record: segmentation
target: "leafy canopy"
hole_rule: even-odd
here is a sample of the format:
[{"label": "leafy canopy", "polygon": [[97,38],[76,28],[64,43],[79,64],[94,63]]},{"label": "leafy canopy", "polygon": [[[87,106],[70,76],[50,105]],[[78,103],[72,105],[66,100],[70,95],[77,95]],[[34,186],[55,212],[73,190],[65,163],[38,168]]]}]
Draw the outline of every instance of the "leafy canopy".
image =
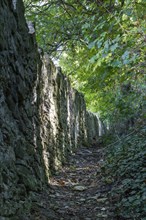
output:
[{"label": "leafy canopy", "polygon": [[146,97],[145,93],[146,89],[145,83],[146,79],[146,21],[146,15],[145,11],[146,5],[146,0],[95,0],[91,1],[87,0],[51,0],[37,1],[25,0],[26,15],[28,20],[33,20],[36,24],[36,31],[38,44],[53,57],[58,59],[65,73],[69,75],[73,85],[79,90],[84,93],[88,108],[95,112],[99,112],[102,117],[110,121],[115,121],[120,118],[129,118],[136,114],[144,109]]}]

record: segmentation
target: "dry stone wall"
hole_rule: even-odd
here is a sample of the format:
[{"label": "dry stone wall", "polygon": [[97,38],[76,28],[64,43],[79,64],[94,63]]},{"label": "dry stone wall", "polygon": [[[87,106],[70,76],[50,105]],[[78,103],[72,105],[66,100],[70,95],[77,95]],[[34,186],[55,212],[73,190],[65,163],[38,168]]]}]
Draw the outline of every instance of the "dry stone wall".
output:
[{"label": "dry stone wall", "polygon": [[32,192],[41,190],[45,184],[49,183],[50,174],[61,166],[69,154],[82,145],[91,145],[93,140],[98,139],[98,121],[96,116],[87,112],[83,95],[79,93],[71,87],[69,80],[62,73],[60,68],[56,68],[50,59],[47,54],[39,55],[35,39],[35,33],[29,30],[24,17],[24,9],[22,1],[2,0],[0,2],[0,219],[4,220],[11,219],[29,219],[29,212],[31,205]]}]

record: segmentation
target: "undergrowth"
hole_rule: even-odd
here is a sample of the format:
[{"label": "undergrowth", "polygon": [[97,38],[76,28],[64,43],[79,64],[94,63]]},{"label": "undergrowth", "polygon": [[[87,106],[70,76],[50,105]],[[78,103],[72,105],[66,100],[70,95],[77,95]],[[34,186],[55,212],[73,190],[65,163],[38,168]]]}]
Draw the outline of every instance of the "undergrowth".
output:
[{"label": "undergrowth", "polygon": [[111,144],[106,147],[105,159],[105,163],[102,168],[102,171],[104,175],[104,179],[105,183],[112,185],[111,190],[108,195],[112,205],[115,218],[116,219],[142,220],[146,220],[146,159],[146,124],[139,128],[135,128],[128,134],[121,137],[116,140]]}]

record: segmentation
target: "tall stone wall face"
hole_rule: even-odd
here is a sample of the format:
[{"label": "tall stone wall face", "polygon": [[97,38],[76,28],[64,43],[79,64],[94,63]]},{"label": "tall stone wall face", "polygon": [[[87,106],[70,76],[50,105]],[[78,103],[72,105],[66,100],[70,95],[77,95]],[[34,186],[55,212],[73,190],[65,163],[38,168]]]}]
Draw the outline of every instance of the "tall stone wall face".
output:
[{"label": "tall stone wall face", "polygon": [[29,208],[29,199],[30,191],[41,189],[42,185],[46,181],[45,166],[42,153],[42,141],[40,133],[41,126],[41,122],[39,115],[40,98],[38,84],[39,86],[39,79],[38,75],[41,64],[37,50],[35,40],[33,35],[28,34],[29,31],[24,18],[24,8],[21,0],[17,1],[17,7],[15,6],[14,1],[2,0],[0,2],[0,216],[8,217],[13,216],[15,220],[18,214],[20,220],[19,214]]},{"label": "tall stone wall face", "polygon": [[63,75],[60,68],[56,68],[46,53],[42,59],[42,69],[40,73],[40,80],[39,85],[41,86],[40,91],[41,102],[40,106],[41,130],[41,135],[44,153],[46,155],[45,159],[46,165],[46,169],[51,170],[56,170],[66,159],[69,153],[71,153],[78,147],[86,144],[91,146],[93,139],[94,136],[98,136],[98,121],[96,117],[91,112],[89,118],[89,114],[86,110],[86,107],[83,95],[71,87],[70,83],[67,77]]},{"label": "tall stone wall face", "polygon": [[98,117],[94,114],[90,112],[86,112],[86,126],[87,124],[86,128],[87,134],[88,143],[92,144],[91,145],[96,142],[98,141],[99,133],[99,119],[96,118]]},{"label": "tall stone wall face", "polygon": [[31,195],[33,191],[41,190],[43,186],[49,182],[50,173],[59,168],[66,159],[68,155],[74,151],[78,147],[85,144],[91,145],[94,137],[98,135],[98,123],[97,119],[94,115],[87,113],[83,96],[75,90],[71,88],[69,80],[62,74],[60,68],[56,68],[46,53],[41,59],[37,49],[34,33],[30,33],[24,17],[24,9],[22,1],[1,0],[0,3],[0,219],[10,219],[19,220],[26,216],[31,206]]}]

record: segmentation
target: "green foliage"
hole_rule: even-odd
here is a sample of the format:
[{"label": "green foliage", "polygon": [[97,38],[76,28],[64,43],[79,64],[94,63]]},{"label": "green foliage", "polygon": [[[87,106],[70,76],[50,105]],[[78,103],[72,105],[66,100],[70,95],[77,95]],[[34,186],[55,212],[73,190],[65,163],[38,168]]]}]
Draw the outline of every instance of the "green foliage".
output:
[{"label": "green foliage", "polygon": [[[109,10],[107,1],[99,7],[101,11],[98,11],[97,15],[90,16],[87,21],[82,27],[82,31],[84,38],[85,45],[78,44],[73,51],[65,52],[61,60],[61,64],[66,72],[68,73],[72,80],[74,85],[84,93],[89,109],[100,112],[101,116],[107,118],[111,121],[116,112],[118,118],[126,117],[128,112],[130,116],[138,111],[142,102],[145,102],[144,92],[145,74],[145,38],[146,27],[143,21],[144,16],[144,11],[141,7],[141,4],[146,4],[141,1],[137,3],[126,1],[124,7],[122,8],[117,4],[113,10]],[[132,88],[132,92],[128,93],[124,96],[121,88],[123,84],[131,83]],[[104,16],[100,15],[104,9]],[[131,110],[128,109],[131,104]],[[137,98],[137,94],[139,95],[139,99]]]},{"label": "green foliage", "polygon": [[103,173],[105,176],[105,182],[107,182],[107,179],[110,180],[110,184],[112,185],[112,189],[109,193],[109,199],[111,200],[111,204],[114,205],[114,211],[116,219],[121,217],[125,219],[134,219],[138,220],[140,219],[144,219],[146,211],[145,207],[146,199],[146,181],[145,183],[146,177],[145,161],[146,151],[146,142],[145,138],[146,134],[146,125],[143,123],[142,127],[137,128],[127,135],[125,135],[112,144],[111,143],[107,149],[106,147],[106,161],[102,168]]},{"label": "green foliage", "polygon": [[[109,0],[105,1],[71,0],[47,0],[41,1],[37,0],[33,1],[28,0],[24,0],[26,11],[27,20],[33,20],[36,24],[36,29],[38,44],[53,57],[59,60],[64,72],[69,76],[74,87],[84,93],[88,109],[100,113],[101,117],[111,122],[120,118],[131,117],[138,112],[141,107],[146,100],[145,92],[146,72],[146,29],[145,16],[146,0],[131,1],[127,0],[121,1],[120,0],[114,1]],[[122,86],[130,83],[132,90],[124,95],[122,90]]]}]

